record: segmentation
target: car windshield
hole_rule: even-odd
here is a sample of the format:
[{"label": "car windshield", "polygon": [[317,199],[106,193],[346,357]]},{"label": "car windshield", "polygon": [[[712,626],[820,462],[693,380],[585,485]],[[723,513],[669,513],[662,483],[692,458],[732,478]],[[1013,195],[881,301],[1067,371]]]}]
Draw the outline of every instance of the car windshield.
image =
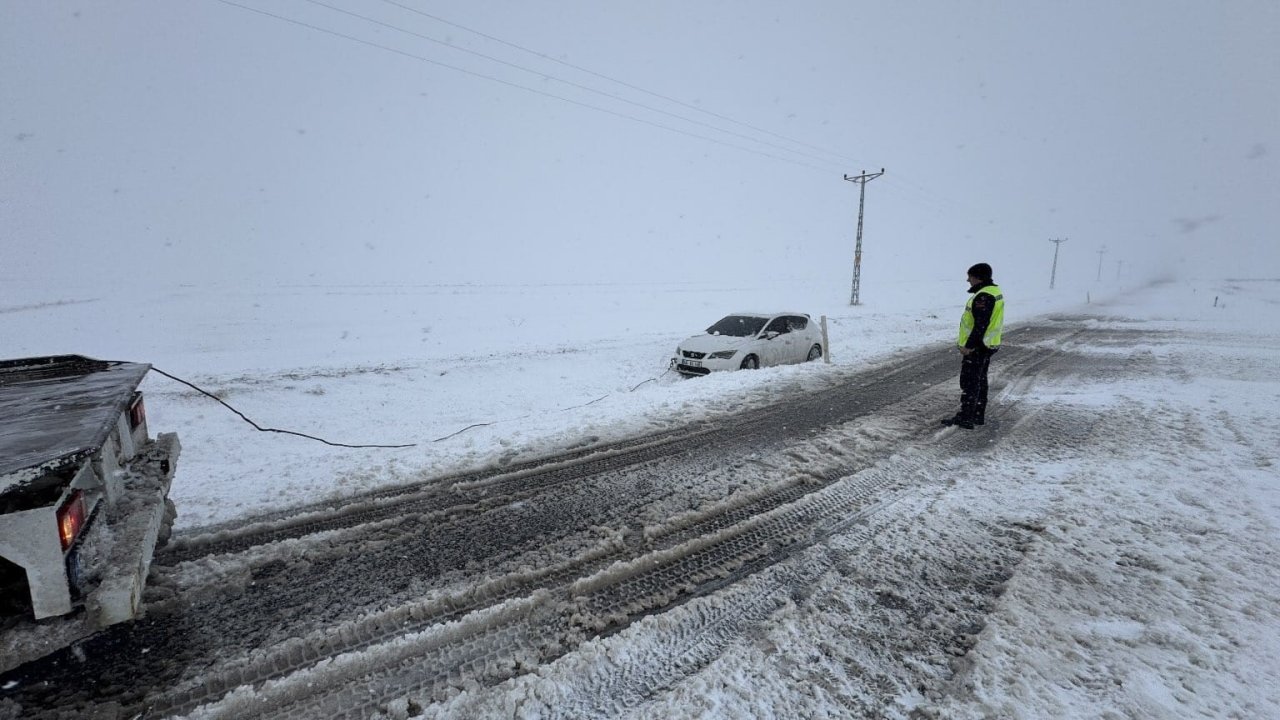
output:
[{"label": "car windshield", "polygon": [[707,329],[707,334],[741,337],[748,337],[756,335],[769,319],[764,317],[731,315],[722,319]]}]

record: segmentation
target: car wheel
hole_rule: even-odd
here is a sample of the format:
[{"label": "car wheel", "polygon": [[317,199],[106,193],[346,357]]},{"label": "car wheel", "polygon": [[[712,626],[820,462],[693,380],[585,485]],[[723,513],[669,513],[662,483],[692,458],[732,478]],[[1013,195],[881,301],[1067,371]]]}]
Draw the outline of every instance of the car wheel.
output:
[{"label": "car wheel", "polygon": [[820,359],[823,353],[821,346],[815,343],[808,352],[807,361],[814,361]]},{"label": "car wheel", "polygon": [[759,368],[759,359],[754,355],[748,355],[743,360],[740,367],[742,369],[754,370]]}]

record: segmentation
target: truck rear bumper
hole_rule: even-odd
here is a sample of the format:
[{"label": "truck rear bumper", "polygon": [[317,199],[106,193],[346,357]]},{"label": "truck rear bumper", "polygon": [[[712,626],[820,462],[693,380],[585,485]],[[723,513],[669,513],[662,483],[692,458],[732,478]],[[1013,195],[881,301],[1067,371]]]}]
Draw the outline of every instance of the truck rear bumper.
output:
[{"label": "truck rear bumper", "polygon": [[[9,618],[0,634],[0,673],[55,651],[110,625],[133,619],[139,614],[144,587],[157,540],[166,522],[167,497],[181,448],[175,433],[162,434],[139,450],[125,470],[123,492],[116,503],[106,510],[106,516],[94,520],[108,537],[97,537],[82,549],[88,562],[99,571],[100,580],[86,591],[83,609],[64,615],[37,620]],[[63,566],[60,552],[56,567]]]},{"label": "truck rear bumper", "polygon": [[125,481],[125,495],[110,511],[109,525],[115,536],[111,549],[102,560],[103,579],[86,597],[85,605],[92,624],[98,629],[132,619],[138,614],[147,575],[160,532],[165,519],[166,502],[180,448],[176,433],[162,434],[134,458]]}]

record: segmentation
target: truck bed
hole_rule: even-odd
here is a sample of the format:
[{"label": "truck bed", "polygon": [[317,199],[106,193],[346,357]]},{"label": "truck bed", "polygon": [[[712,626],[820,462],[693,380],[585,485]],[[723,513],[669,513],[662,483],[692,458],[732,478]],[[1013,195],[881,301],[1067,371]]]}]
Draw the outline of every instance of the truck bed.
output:
[{"label": "truck bed", "polygon": [[73,355],[45,358],[0,361],[0,504],[16,495],[41,491],[36,485],[61,482],[57,472],[61,466],[72,467],[102,446],[120,414],[126,409],[135,389],[150,368],[146,363],[111,363]]}]

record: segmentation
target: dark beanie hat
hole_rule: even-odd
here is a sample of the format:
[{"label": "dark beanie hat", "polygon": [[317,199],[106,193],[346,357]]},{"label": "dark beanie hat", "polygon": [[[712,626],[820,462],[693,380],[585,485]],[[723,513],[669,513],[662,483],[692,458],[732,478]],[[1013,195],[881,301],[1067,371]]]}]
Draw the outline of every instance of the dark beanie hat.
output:
[{"label": "dark beanie hat", "polygon": [[990,281],[993,276],[993,271],[990,265],[986,263],[979,263],[972,266],[968,269],[968,275],[975,277],[981,280]]}]

